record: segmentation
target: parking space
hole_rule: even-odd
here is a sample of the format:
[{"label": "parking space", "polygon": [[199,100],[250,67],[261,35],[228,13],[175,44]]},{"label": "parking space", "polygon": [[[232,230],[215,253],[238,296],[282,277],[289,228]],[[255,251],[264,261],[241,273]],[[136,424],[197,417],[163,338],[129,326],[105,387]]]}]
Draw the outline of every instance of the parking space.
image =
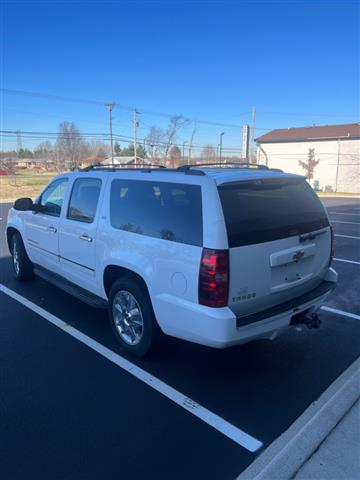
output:
[{"label": "parking space", "polygon": [[[124,478],[233,478],[248,466],[260,452],[291,425],[294,421],[360,354],[360,323],[358,319],[321,311],[322,327],[316,330],[290,329],[272,342],[261,341],[222,351],[218,351],[171,339],[157,357],[144,360],[128,359],[136,366],[175,390],[186,399],[187,405],[178,404],[148,382],[136,378],[92,348],[51,324],[43,317],[1,292],[0,352],[1,358],[0,414],[3,426],[0,453],[0,469],[11,479],[35,475],[39,478],[111,478],[117,476]],[[7,205],[0,205],[0,283],[107,348],[116,355],[121,355],[109,329],[106,312],[91,308],[41,280],[20,284],[13,280],[4,234]],[[326,304],[330,307],[359,315],[360,265],[343,261],[360,262],[360,239],[347,237],[360,237],[360,199],[324,199],[336,232],[336,260],[334,264],[340,275],[339,286]],[[231,439],[231,427],[260,441],[263,446],[254,452]],[[206,408],[210,416],[201,418],[189,410],[189,403],[195,409]],[[211,425],[211,413],[219,418],[218,429]],[[18,451],[25,452],[19,459]]]},{"label": "parking space", "polygon": [[[154,472],[154,478],[167,478],[170,471],[173,478],[187,478],[193,474],[198,478],[232,478],[236,472],[235,466],[238,461],[249,462],[251,454],[188,413],[120,369],[65,333],[61,332],[17,302],[0,293],[2,311],[0,344],[2,372],[0,401],[1,433],[0,461],[1,477],[5,479],[44,478],[86,479],[91,478],[149,478],[149,472]],[[218,454],[227,461],[225,465],[218,464]],[[205,451],[210,455],[204,462]]]}]

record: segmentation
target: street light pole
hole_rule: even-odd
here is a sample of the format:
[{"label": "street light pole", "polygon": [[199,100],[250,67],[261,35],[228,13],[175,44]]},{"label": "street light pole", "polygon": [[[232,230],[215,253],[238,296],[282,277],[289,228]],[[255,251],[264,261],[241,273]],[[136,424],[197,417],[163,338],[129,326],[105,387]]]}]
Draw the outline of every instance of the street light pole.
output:
[{"label": "street light pole", "polygon": [[225,132],[222,132],[220,135],[219,152],[219,162],[221,166],[222,160],[222,139]]},{"label": "street light pole", "polygon": [[109,104],[105,104],[105,106],[109,111],[109,129],[110,137],[111,155],[111,163],[113,166],[114,162],[113,143],[112,122],[112,110],[115,104],[116,103],[107,103]]}]

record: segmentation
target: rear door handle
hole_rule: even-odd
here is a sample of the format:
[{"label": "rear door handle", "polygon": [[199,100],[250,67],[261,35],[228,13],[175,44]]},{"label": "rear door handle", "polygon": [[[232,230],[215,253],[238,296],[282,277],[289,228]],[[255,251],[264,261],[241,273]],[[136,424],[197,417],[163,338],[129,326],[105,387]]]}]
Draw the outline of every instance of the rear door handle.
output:
[{"label": "rear door handle", "polygon": [[48,231],[49,231],[53,233],[56,233],[57,232],[57,228],[52,225],[50,225],[49,227],[48,225],[48,229],[47,227]]},{"label": "rear door handle", "polygon": [[80,236],[79,238],[84,241],[91,242],[92,242],[93,239],[87,234],[85,233],[81,235]]}]

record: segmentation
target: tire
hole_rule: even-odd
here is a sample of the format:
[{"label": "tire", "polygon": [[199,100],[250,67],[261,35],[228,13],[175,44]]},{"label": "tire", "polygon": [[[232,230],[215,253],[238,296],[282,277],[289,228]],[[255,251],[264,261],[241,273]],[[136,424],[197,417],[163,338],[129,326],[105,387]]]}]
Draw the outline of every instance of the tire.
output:
[{"label": "tire", "polygon": [[154,352],[161,342],[162,333],[157,323],[148,293],[136,280],[128,277],[124,277],[114,282],[110,291],[109,298],[109,316],[111,327],[120,346],[125,350],[135,356],[142,357]]},{"label": "tire", "polygon": [[33,276],[33,265],[30,260],[27,254],[20,233],[14,233],[11,238],[10,247],[11,245],[12,262],[14,273],[15,279],[19,281],[23,281],[30,280]]}]

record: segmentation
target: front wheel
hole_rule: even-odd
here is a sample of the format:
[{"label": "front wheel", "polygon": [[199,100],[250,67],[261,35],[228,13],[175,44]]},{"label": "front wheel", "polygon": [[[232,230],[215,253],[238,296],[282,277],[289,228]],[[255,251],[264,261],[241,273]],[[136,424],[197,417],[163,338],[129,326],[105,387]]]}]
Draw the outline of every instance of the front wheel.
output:
[{"label": "front wheel", "polygon": [[109,315],[111,327],[121,347],[128,352],[139,357],[146,355],[155,349],[161,338],[161,331],[157,323],[148,294],[140,284],[131,278],[123,278],[116,281],[111,288],[109,298]]},{"label": "front wheel", "polygon": [[12,261],[14,273],[16,280],[21,281],[28,280],[33,277],[33,266],[27,254],[20,233],[14,233],[11,239],[11,247]]}]

